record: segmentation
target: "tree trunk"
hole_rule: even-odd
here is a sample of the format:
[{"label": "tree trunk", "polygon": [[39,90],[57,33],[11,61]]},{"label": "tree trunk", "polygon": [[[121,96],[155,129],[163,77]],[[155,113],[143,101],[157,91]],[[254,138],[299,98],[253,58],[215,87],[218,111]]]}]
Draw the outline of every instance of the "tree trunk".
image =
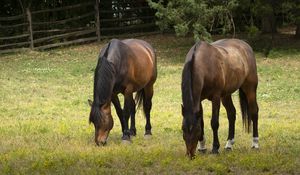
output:
[{"label": "tree trunk", "polygon": [[99,0],[96,0],[95,3],[94,7],[95,9],[95,20],[96,30],[97,40],[99,43],[100,39],[100,18],[99,14],[100,16],[99,11]]},{"label": "tree trunk", "polygon": [[261,29],[262,33],[276,33],[277,31],[276,26],[276,22],[274,14],[272,13],[273,14],[268,14],[263,16],[261,20],[262,20],[262,24]]},{"label": "tree trunk", "polygon": [[296,32],[295,37],[298,39],[300,39],[300,24],[297,24]]},{"label": "tree trunk", "polygon": [[30,49],[33,49],[34,47],[33,37],[32,22],[31,12],[29,8],[26,8],[26,11],[28,23],[28,28],[29,34],[30,38],[29,36],[30,42]]}]

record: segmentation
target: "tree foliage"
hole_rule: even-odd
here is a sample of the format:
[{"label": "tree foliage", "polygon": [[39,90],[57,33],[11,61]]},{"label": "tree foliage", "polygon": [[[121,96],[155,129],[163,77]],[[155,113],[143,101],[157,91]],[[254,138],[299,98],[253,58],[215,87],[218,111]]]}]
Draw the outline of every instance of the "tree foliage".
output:
[{"label": "tree foliage", "polygon": [[218,27],[222,27],[222,34],[232,30],[233,26],[232,15],[232,11],[237,5],[237,0],[222,1],[200,0],[170,0],[166,5],[163,1],[155,2],[148,0],[151,7],[157,10],[156,15],[158,19],[157,24],[163,32],[171,27],[175,30],[177,36],[184,36],[189,33],[193,33],[195,40],[203,39],[206,40],[210,40],[211,36],[211,32]]},{"label": "tree foliage", "polygon": [[[184,36],[188,34],[193,34],[196,40],[202,39],[206,40],[210,40],[212,34],[235,34],[235,32],[246,32],[252,37],[258,36],[259,33],[272,33],[276,32],[277,27],[288,25],[292,25],[297,27],[296,36],[300,38],[300,0],[137,0],[132,4],[127,3],[130,1],[120,0],[109,1],[107,0],[101,0],[100,5],[102,9],[109,10],[121,8],[125,10],[142,6],[146,6],[146,1],[148,1],[149,5],[156,10],[157,24],[162,31],[173,30],[179,36]],[[84,2],[81,0],[0,0],[0,17],[7,17],[22,14],[27,7],[33,11],[37,10],[48,9],[66,6]],[[52,21],[64,19],[74,16],[79,16],[85,11],[89,11],[94,10],[94,6],[77,8],[73,13],[57,12],[47,15],[34,16],[36,21],[47,20]],[[138,10],[136,12],[129,14],[129,10],[123,13],[101,13],[101,19],[109,19],[115,17],[127,18],[145,15],[151,16],[154,12]],[[9,25],[1,21],[1,25]],[[86,23],[91,20],[86,17]],[[96,2],[93,0],[86,0],[91,2]],[[108,24],[109,27],[115,24]],[[72,23],[72,26],[77,25]],[[100,25],[105,27],[105,24]]]},{"label": "tree foliage", "polygon": [[207,0],[171,0],[154,2],[154,0],[148,0],[151,7],[157,10],[156,16],[158,17],[157,24],[162,31],[173,29],[178,36],[184,36],[191,32],[196,40],[200,39],[209,40],[211,36],[211,33],[218,33],[225,34],[229,32],[234,33],[236,29],[238,32],[245,31],[251,36],[257,36],[257,34],[261,32],[266,33],[275,33],[277,28],[278,27],[284,25],[296,25],[299,32],[300,32],[300,0],[223,0],[219,1]]}]

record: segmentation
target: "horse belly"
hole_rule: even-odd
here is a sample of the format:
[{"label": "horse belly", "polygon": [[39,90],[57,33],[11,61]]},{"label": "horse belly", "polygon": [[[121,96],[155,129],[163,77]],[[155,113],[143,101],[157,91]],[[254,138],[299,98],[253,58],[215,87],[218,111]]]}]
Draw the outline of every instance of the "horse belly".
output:
[{"label": "horse belly", "polygon": [[230,57],[230,59],[227,59],[227,68],[225,68],[225,85],[224,92],[227,93],[232,93],[241,87],[241,86],[245,80],[248,73],[248,69],[247,65],[246,60],[242,59],[244,58],[243,55],[235,53],[237,54]]},{"label": "horse belly", "polygon": [[155,56],[154,52],[148,44],[144,42],[137,40],[126,40],[126,43],[131,50],[131,54],[129,55],[128,56],[128,63],[127,82],[131,88],[135,91],[142,89],[150,83],[155,81],[156,77],[155,64]]},{"label": "horse belly", "polygon": [[223,93],[227,93],[226,94],[230,93],[230,94],[234,92],[241,87],[241,86],[245,80],[245,76],[243,72],[235,72],[228,76],[227,74],[226,81],[224,91]]},{"label": "horse belly", "polygon": [[146,86],[153,78],[153,71],[148,71],[150,70],[144,71],[146,70],[140,72],[136,72],[135,76],[134,77],[134,82],[137,87],[141,89],[142,88]]},{"label": "horse belly", "polygon": [[154,74],[154,65],[146,58],[141,57],[133,63],[132,62],[131,70],[128,70],[128,78],[129,82],[135,91],[139,90],[143,88],[153,80],[155,80]]}]

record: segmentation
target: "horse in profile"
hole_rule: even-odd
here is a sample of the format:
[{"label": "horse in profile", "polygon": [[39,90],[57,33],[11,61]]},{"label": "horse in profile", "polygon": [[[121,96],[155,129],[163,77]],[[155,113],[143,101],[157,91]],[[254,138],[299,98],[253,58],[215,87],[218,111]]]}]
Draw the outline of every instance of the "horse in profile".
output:
[{"label": "horse in profile", "polygon": [[189,51],[186,57],[185,63],[182,74],[182,82],[181,86],[182,96],[182,111],[183,119],[182,124],[183,136],[186,146],[186,154],[192,158],[194,157],[198,141],[200,142],[199,151],[205,151],[204,123],[203,118],[203,108],[201,102],[205,99],[212,101],[212,112],[211,125],[213,132],[213,144],[212,153],[218,153],[220,145],[218,137],[219,119],[219,113],[221,100],[226,110],[229,123],[229,131],[227,140],[226,149],[231,149],[234,142],[234,138],[236,114],[236,110],[233,104],[231,94],[239,89],[239,94],[243,123],[247,131],[250,132],[251,120],[253,123],[253,137],[252,148],[258,148],[258,107],[256,98],[256,94],[258,82],[256,63],[255,57],[252,49],[246,42],[236,39],[223,39],[210,44],[202,41],[195,44]]},{"label": "horse in profile", "polygon": [[[136,101],[138,106],[143,105],[143,109],[146,117],[145,135],[151,135],[150,111],[152,106],[153,86],[156,80],[157,74],[157,70],[156,59],[154,50],[150,44],[142,40],[134,39],[121,40],[113,39],[102,48],[99,57],[94,76],[94,92],[93,101],[89,100],[91,106],[91,110],[89,118],[90,123],[93,123],[95,128],[95,141],[98,146],[100,144],[105,145],[110,131],[113,127],[113,119],[111,113],[111,101],[115,108],[121,124],[123,134],[122,139],[126,141],[130,141],[130,135],[136,135],[135,121],[136,105]],[[124,107],[122,110],[118,96],[119,92],[124,95]],[[128,121],[131,115],[131,125],[129,130]],[[133,96],[133,92],[137,92],[135,98]]]}]

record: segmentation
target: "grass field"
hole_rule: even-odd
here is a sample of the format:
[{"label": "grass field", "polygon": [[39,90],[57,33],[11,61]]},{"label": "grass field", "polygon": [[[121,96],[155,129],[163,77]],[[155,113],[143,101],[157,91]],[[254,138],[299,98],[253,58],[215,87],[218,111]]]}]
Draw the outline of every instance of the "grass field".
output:
[{"label": "grass field", "polygon": [[[158,77],[154,91],[152,118],[153,136],[150,140],[143,137],[145,120],[140,110],[137,115],[137,135],[129,146],[121,143],[121,131],[120,124],[114,112],[115,125],[110,135],[107,147],[96,147],[93,139],[94,127],[88,123],[89,106],[87,102],[88,98],[92,99],[93,85],[93,72],[96,65],[98,53],[105,42],[65,48],[42,52],[30,52],[0,56],[0,174],[170,174],[300,174],[300,50],[298,45],[293,49],[279,47],[272,50],[267,60],[260,53],[256,53],[259,77],[258,100],[260,109],[259,118],[260,150],[256,151],[250,148],[252,136],[243,131],[240,113],[238,112],[234,150],[230,152],[224,151],[227,136],[228,124],[224,108],[221,107],[219,136],[221,144],[220,155],[198,154],[192,162],[185,155],[185,149],[181,129],[181,95],[180,91],[181,73],[185,55],[193,43],[192,39],[176,38],[169,36],[155,35],[141,38],[151,43],[157,49],[158,61]],[[205,100],[204,105],[205,131],[207,142],[207,147],[211,150],[212,138],[212,131],[210,127],[211,105]],[[239,112],[238,97],[235,93],[233,99]]]}]

